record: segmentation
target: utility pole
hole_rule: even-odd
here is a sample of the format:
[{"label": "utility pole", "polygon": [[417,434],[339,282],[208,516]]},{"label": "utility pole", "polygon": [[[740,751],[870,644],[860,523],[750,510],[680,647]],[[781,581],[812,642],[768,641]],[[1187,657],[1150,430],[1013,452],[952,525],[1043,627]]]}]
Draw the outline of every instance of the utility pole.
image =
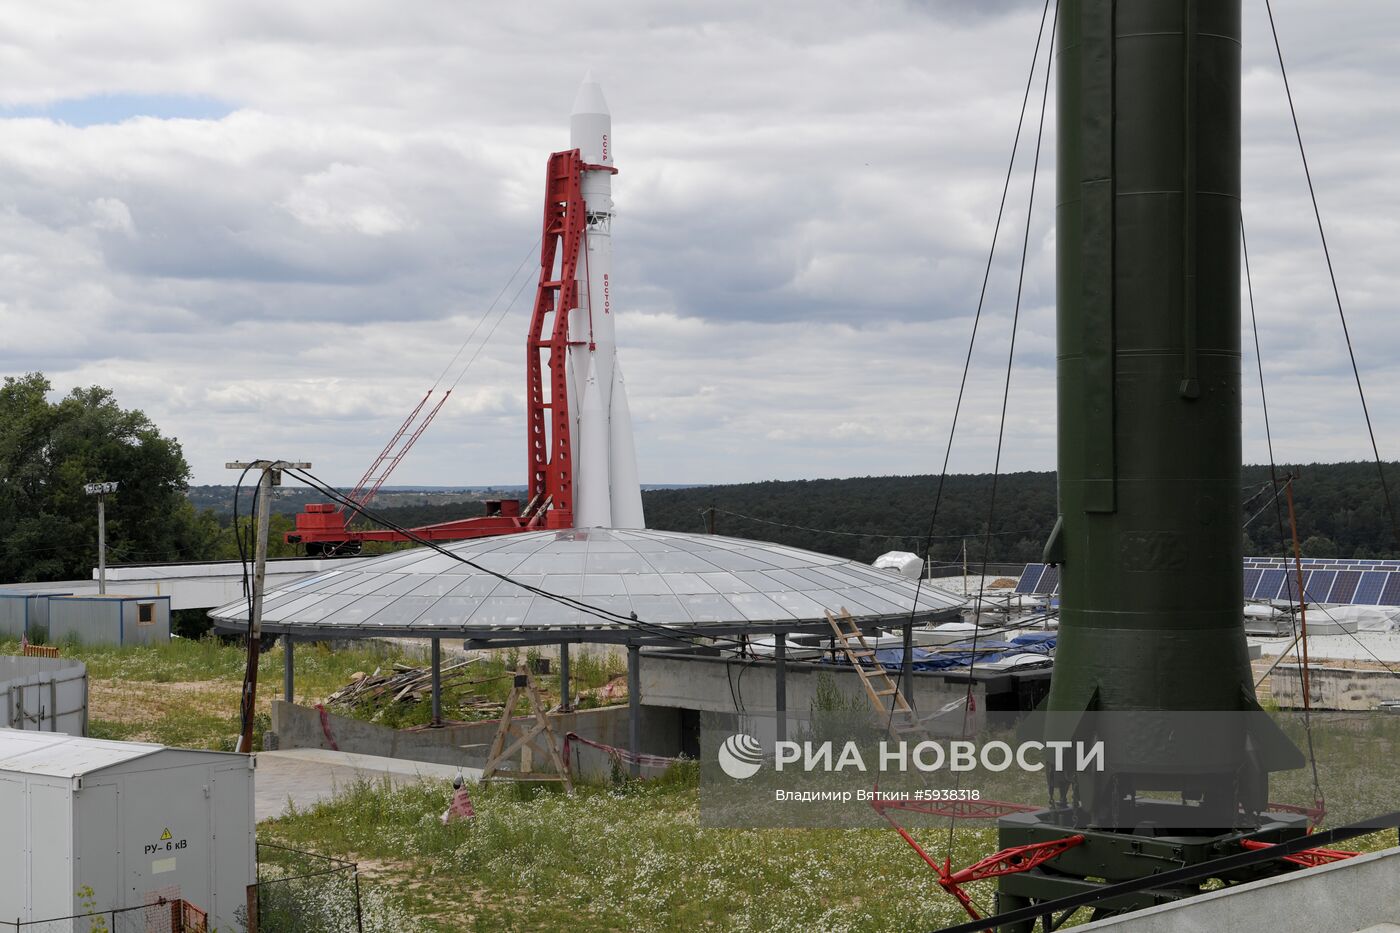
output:
[{"label": "utility pole", "polygon": [[1293,482],[1300,477],[1296,472],[1290,472],[1285,485],[1297,579],[1301,645],[1302,649],[1302,668],[1300,672],[1301,687],[1305,710],[1310,709],[1310,690],[1309,651],[1306,622],[1306,598],[1299,540],[1293,494]]},{"label": "utility pole", "polygon": [[105,577],[106,565],[105,504],[105,496],[116,492],[119,484],[114,482],[85,483],[84,490],[86,494],[97,498],[98,521],[98,572],[99,594],[106,594],[106,581]]},{"label": "utility pole", "polygon": [[964,596],[968,596],[968,569],[967,546],[967,540],[965,537],[962,542],[962,554],[963,584]]},{"label": "utility pole", "polygon": [[[261,623],[270,521],[272,487],[281,485],[281,471],[288,469],[310,469],[311,463],[260,460],[249,462],[226,462],[227,469],[260,470],[257,497],[254,573],[250,597],[249,625],[247,639],[247,663],[242,694],[240,752],[251,753],[261,632]],[[241,533],[235,525],[235,534]]]}]

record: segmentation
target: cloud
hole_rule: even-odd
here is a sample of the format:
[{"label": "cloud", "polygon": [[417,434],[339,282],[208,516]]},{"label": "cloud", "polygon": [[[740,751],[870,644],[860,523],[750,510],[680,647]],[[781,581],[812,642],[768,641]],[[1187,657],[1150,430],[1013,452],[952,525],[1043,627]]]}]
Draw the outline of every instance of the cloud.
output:
[{"label": "cloud", "polygon": [[[567,146],[567,113],[578,78],[592,66],[604,83],[615,117],[619,332],[645,482],[696,482],[933,471],[941,462],[1042,4],[1023,0],[942,0],[899,4],[781,3],[499,5],[472,17],[444,0],[395,7],[355,0],[324,9],[260,0],[206,4],[30,5],[0,49],[5,146],[0,152],[0,373],[46,370],[58,386],[105,383],[183,441],[199,482],[224,481],[223,461],[267,454],[311,460],[329,480],[353,483],[499,294],[507,305],[533,264],[547,153]],[[1329,239],[1383,452],[1397,457],[1400,320],[1394,316],[1399,104],[1392,92],[1400,9],[1381,0],[1305,1],[1277,11]],[[1247,4],[1245,54],[1245,212],[1276,448],[1285,460],[1361,458],[1368,450],[1262,10]],[[523,351],[528,285],[395,480],[435,484],[519,482],[524,473]],[[1049,468],[1054,464],[1054,124],[1049,120],[1029,243],[1003,469]],[[994,456],[1027,195],[1033,112],[1011,189],[954,452],[956,470],[989,470]],[[1245,380],[1246,457],[1265,457],[1257,387]]]}]

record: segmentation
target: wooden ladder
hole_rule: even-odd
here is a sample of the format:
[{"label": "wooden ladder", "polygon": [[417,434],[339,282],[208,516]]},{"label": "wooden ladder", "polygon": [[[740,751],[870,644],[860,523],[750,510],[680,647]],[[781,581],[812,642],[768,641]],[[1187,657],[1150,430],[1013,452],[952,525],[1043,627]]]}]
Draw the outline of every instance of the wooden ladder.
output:
[{"label": "wooden ladder", "polygon": [[[560,752],[559,738],[552,727],[550,715],[523,660],[518,664],[513,683],[481,777],[481,783],[488,783],[493,777],[529,781],[561,781],[568,794],[574,793],[571,777]],[[556,772],[536,772],[532,770],[533,743],[542,736],[546,754]],[[514,713],[516,703],[523,694],[528,700],[534,723],[527,729],[522,726],[517,734]],[[519,770],[507,770],[501,767],[518,750],[521,754],[521,766]],[[524,717],[527,723],[530,717]]]},{"label": "wooden ladder", "polygon": [[875,658],[876,652],[866,641],[863,634],[848,611],[842,608],[838,617],[827,610],[826,617],[834,633],[835,638],[862,682],[876,714],[881,720],[888,719],[890,732],[897,737],[913,733],[928,736],[927,730],[913,708],[883,666]]}]

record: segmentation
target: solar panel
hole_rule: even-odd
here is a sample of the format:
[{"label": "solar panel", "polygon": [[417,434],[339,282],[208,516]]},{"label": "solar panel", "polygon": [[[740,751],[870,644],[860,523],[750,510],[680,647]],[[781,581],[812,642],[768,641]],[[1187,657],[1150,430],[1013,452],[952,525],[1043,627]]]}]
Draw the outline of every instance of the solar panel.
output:
[{"label": "solar panel", "polygon": [[[1311,604],[1400,606],[1400,560],[1378,559],[1341,560],[1326,558],[1303,558],[1301,562],[1305,600]],[[1299,562],[1283,557],[1244,557],[1243,561],[1242,592],[1244,600],[1276,600],[1297,602]],[[1061,588],[1061,567],[1043,564],[1027,564],[1014,592],[1044,596],[1058,596]]]},{"label": "solar panel", "polygon": [[1247,600],[1251,598],[1255,588],[1257,587],[1262,570],[1257,568],[1253,568],[1244,570],[1243,583],[1243,598]]},{"label": "solar panel", "polygon": [[1038,592],[1036,586],[1045,569],[1045,564],[1033,563],[1026,566],[1019,580],[1014,592],[1018,594],[1034,594]]},{"label": "solar panel", "polygon": [[1368,605],[1374,605],[1378,603],[1383,589],[1388,577],[1393,575],[1383,572],[1369,571],[1364,573],[1352,599],[1353,604]]},{"label": "solar panel", "polygon": [[1361,576],[1361,572],[1354,570],[1343,570],[1338,573],[1336,580],[1326,600],[1327,602],[1337,604],[1347,604],[1351,603]]},{"label": "solar panel", "polygon": [[1325,602],[1337,575],[1337,571],[1331,570],[1315,570],[1309,576],[1305,584],[1304,591],[1307,603],[1320,603]]},{"label": "solar panel", "polygon": [[1285,582],[1286,571],[1282,569],[1267,569],[1261,574],[1260,583],[1254,594],[1254,599],[1276,599]]}]

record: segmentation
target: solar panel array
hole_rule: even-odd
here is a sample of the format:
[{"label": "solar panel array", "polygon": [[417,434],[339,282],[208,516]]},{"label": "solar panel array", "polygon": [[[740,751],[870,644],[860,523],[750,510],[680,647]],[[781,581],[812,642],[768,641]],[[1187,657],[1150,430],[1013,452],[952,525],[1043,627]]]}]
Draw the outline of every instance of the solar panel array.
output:
[{"label": "solar panel array", "polygon": [[[1400,606],[1400,560],[1304,558],[1301,562],[1304,600],[1311,603]],[[1298,577],[1297,566],[1292,559],[1251,557],[1244,560],[1243,596],[1247,600],[1268,600],[1297,601]]]},{"label": "solar panel array", "polygon": [[1027,564],[1015,589],[1015,594],[1032,595],[1055,596],[1059,595],[1060,579],[1060,567],[1042,564]]},{"label": "solar panel array", "polygon": [[[1307,603],[1400,606],[1400,560],[1343,560],[1315,558],[1302,560],[1303,592]],[[1248,558],[1244,559],[1243,600],[1276,600],[1297,602],[1297,568],[1293,561],[1282,558]],[[1060,567],[1035,563],[1026,566],[1015,589],[1016,594],[1054,597],[1060,595]]]}]

